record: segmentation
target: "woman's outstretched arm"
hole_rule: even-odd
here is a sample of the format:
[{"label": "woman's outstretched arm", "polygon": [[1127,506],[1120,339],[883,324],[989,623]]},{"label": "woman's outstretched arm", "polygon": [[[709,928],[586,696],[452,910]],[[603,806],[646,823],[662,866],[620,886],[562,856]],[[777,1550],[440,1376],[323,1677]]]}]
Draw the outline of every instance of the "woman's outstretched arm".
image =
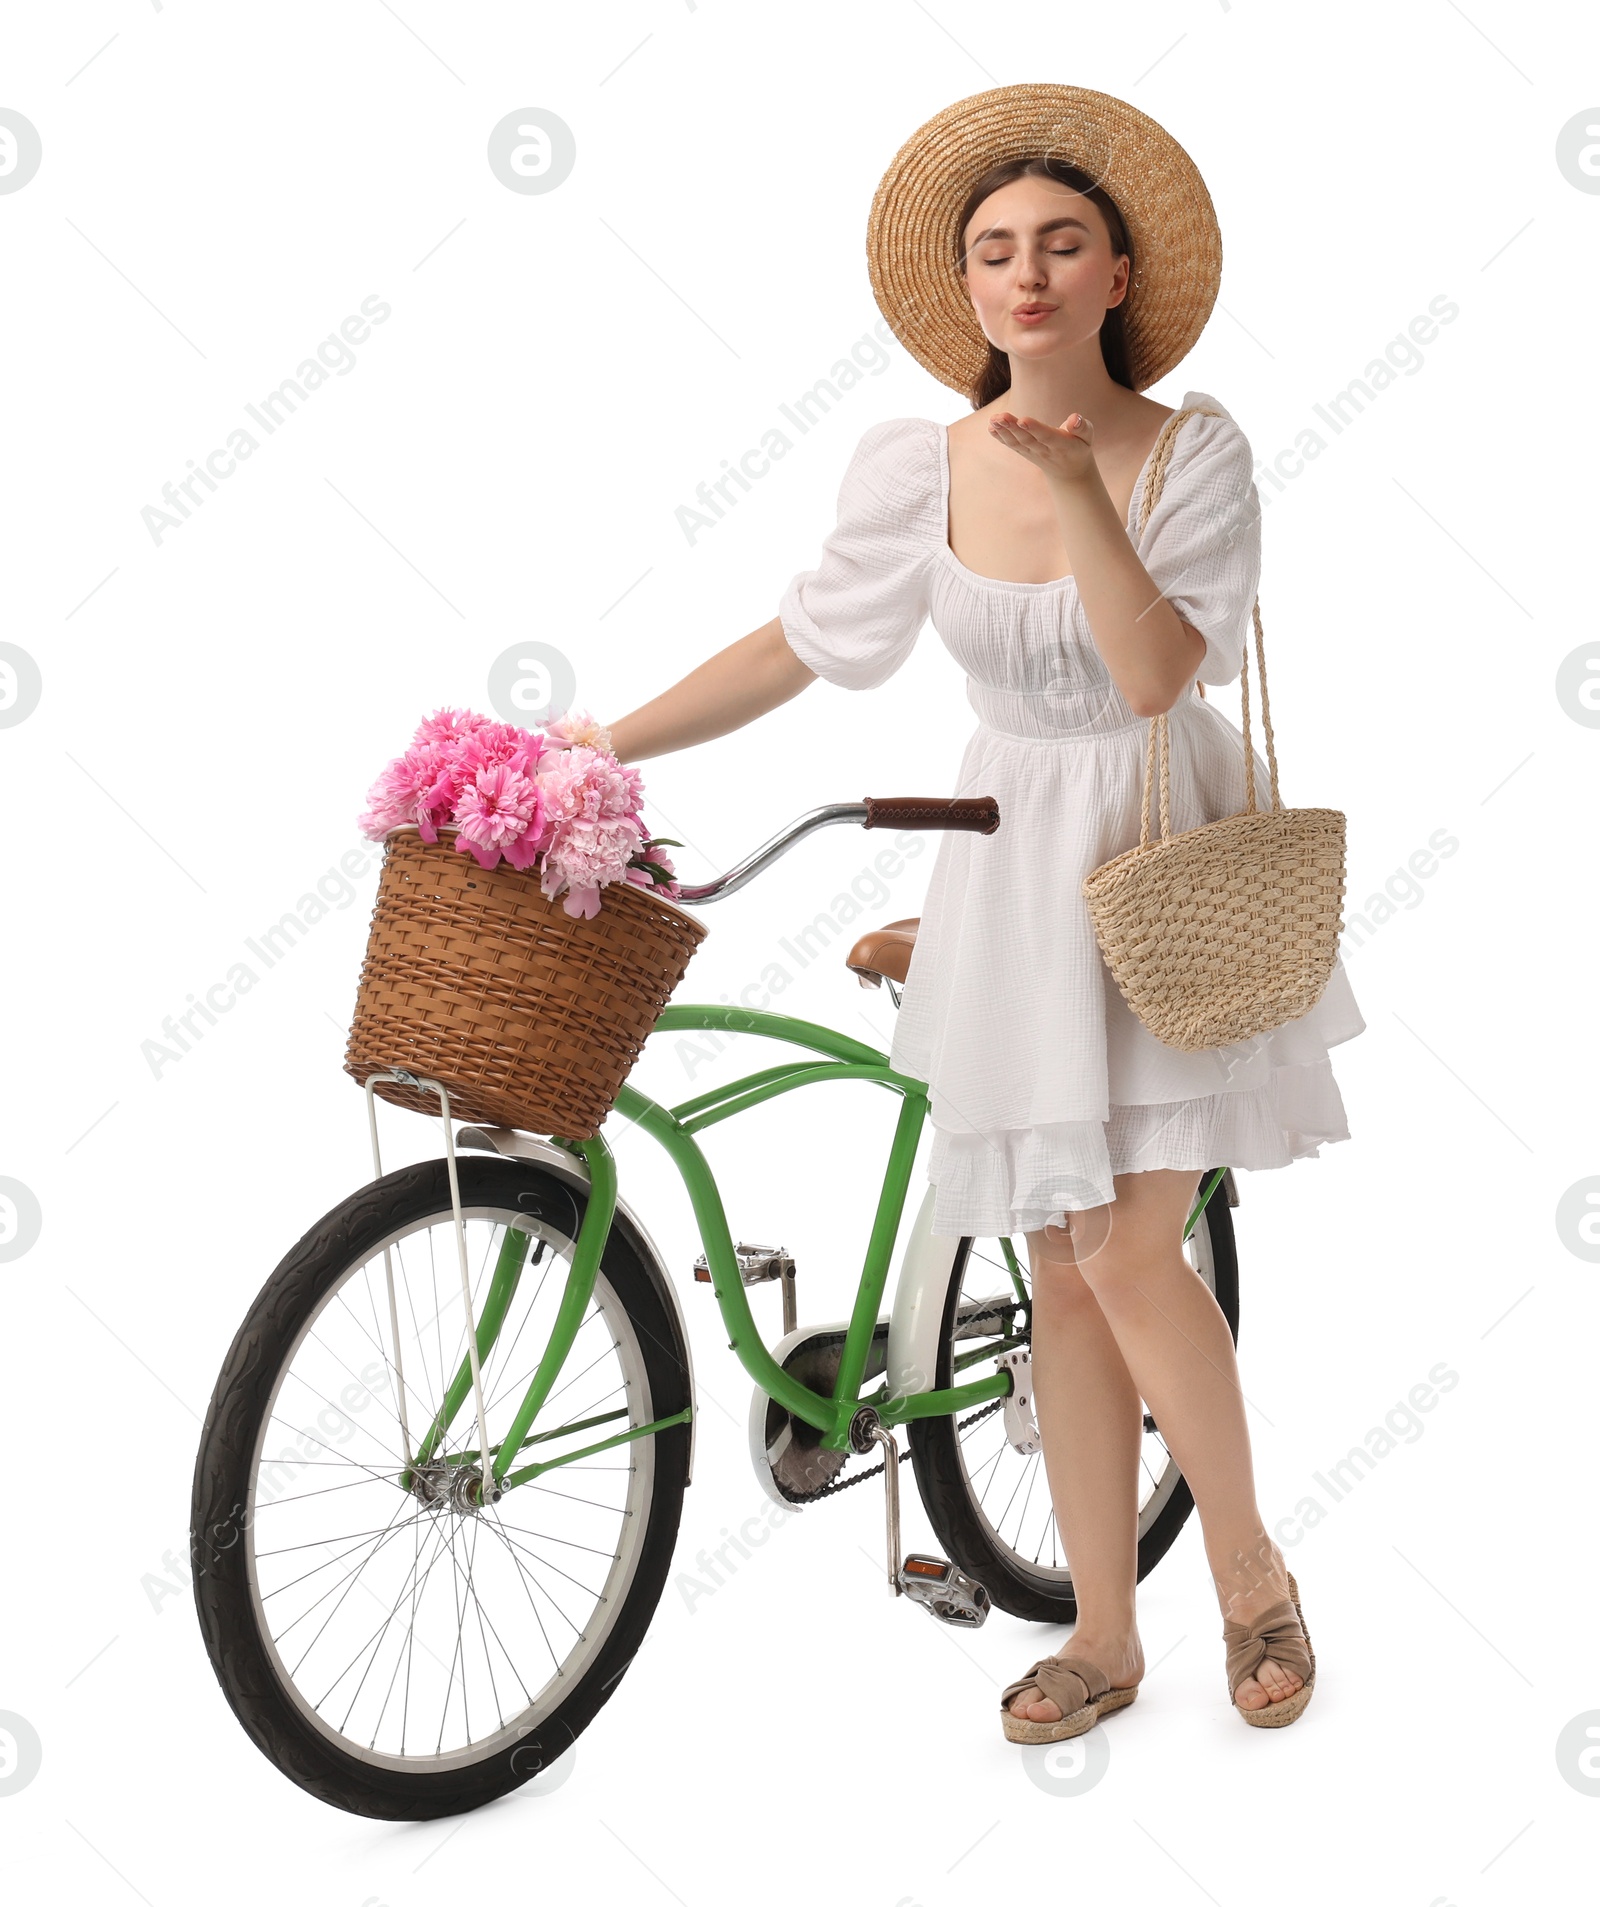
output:
[{"label": "woman's outstretched arm", "polygon": [[1107,492],[1092,453],[1092,426],[1075,412],[1060,429],[1003,411],[990,421],[994,435],[1040,468],[1047,480],[1091,634],[1111,676],[1135,715],[1149,718],[1171,709],[1194,677],[1206,653],[1205,637],[1182,619],[1157,588],[1136,551]]},{"label": "woman's outstretched arm", "polygon": [[736,730],[794,697],[818,677],[796,655],[783,634],[780,618],[774,620],[724,648],[660,695],[609,726],[613,752],[623,762],[637,761],[677,751]]}]

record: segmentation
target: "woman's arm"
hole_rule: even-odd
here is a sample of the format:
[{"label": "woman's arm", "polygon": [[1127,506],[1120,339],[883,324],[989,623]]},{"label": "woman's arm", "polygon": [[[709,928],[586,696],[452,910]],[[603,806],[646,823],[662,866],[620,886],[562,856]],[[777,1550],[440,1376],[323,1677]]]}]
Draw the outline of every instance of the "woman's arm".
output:
[{"label": "woman's arm", "polygon": [[720,651],[659,696],[609,726],[613,751],[621,762],[636,761],[680,750],[738,729],[794,697],[818,676],[797,657],[783,634],[781,620],[776,618]]},{"label": "woman's arm", "polygon": [[1202,635],[1176,613],[1157,588],[1140,559],[1109,496],[1092,453],[1092,426],[1075,412],[1059,430],[1038,421],[1000,413],[991,424],[996,436],[1041,468],[1049,484],[1061,532],[1094,641],[1119,691],[1137,716],[1152,717],[1173,708],[1205,658],[1206,644]]}]

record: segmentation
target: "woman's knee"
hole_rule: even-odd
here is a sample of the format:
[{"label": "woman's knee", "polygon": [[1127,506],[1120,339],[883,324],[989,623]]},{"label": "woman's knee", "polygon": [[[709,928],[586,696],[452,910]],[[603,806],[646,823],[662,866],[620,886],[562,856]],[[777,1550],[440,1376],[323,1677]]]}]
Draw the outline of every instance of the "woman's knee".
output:
[{"label": "woman's knee", "polygon": [[1118,1214],[1115,1204],[1072,1215],[1074,1226],[1074,1269],[1086,1289],[1097,1301],[1110,1302],[1126,1291],[1148,1263],[1150,1241],[1140,1223],[1130,1221],[1128,1213]]},{"label": "woman's knee", "polygon": [[1062,1309],[1096,1303],[1093,1292],[1074,1258],[1058,1250],[1030,1250],[1032,1288],[1036,1303]]},{"label": "woman's knee", "polygon": [[1116,1176],[1117,1199],[1084,1213],[1073,1213],[1074,1261],[1090,1288],[1106,1303],[1128,1295],[1152,1268],[1181,1252],[1182,1227],[1193,1175],[1171,1170]]},{"label": "woman's knee", "polygon": [[1144,1268],[1145,1262],[1141,1256],[1108,1241],[1101,1249],[1076,1267],[1087,1291],[1104,1310],[1112,1311],[1127,1298]]}]

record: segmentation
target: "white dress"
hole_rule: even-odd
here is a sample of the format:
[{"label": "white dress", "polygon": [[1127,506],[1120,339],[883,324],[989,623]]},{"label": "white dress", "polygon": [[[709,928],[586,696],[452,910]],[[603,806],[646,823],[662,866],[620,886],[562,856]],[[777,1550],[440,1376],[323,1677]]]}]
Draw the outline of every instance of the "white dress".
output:
[{"label": "white dress", "polygon": [[[902,666],[927,619],[967,675],[967,698],[979,721],[961,759],[956,795],[996,797],[1002,819],[994,834],[941,833],[890,1050],[892,1065],[929,1085],[935,1235],[1015,1236],[1115,1198],[1113,1174],[1163,1168],[1276,1168],[1350,1135],[1327,1049],[1365,1030],[1341,961],[1313,1009],[1285,1026],[1223,1048],[1184,1053],[1158,1042],[1128,1008],[1099,950],[1080,884],[1092,869],[1138,843],[1148,720],[1133,714],[1098,653],[1072,577],[1030,584],[978,576],[947,545],[948,439],[943,424],[911,416],[877,423],[862,435],[841,484],[837,522],[817,567],[794,576],[780,600],[780,623],[793,650],[814,672],[847,689],[876,688]],[[1239,678],[1261,560],[1249,441],[1227,413],[1185,420],[1175,440],[1163,491],[1142,537],[1133,536],[1149,461],[1130,500],[1128,534],[1165,598],[1207,641],[1198,679],[1219,687]],[[1245,807],[1242,731],[1190,688],[1170,712],[1170,830],[1176,834]],[[1271,804],[1267,763],[1256,750],[1257,806]],[[1207,393],[1186,392],[1182,405],[1224,410]],[[1252,668],[1252,706],[1259,734],[1259,693]]]}]

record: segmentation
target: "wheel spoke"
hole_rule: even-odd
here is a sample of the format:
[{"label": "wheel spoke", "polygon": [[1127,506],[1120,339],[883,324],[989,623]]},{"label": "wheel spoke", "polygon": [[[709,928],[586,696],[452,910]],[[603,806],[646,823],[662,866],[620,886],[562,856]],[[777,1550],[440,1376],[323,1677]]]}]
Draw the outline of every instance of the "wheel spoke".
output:
[{"label": "wheel spoke", "polygon": [[[384,1546],[386,1541],[391,1540],[397,1532],[392,1527],[374,1543],[369,1545],[367,1554],[356,1568],[342,1577],[319,1596],[316,1601],[288,1624],[286,1628],[275,1635],[274,1640],[279,1642],[311,1614],[315,1612],[328,1597],[333,1595],[343,1587],[348,1594],[348,1586],[353,1579]],[[293,1587],[319,1573],[321,1569],[330,1565],[318,1565],[318,1569],[308,1572],[288,1583],[281,1585],[280,1589],[271,1593],[276,1594]],[[313,1647],[344,1600],[344,1596],[340,1595],[339,1600],[335,1607],[324,1620],[322,1627],[317,1631],[308,1647]],[[334,1564],[344,1561],[350,1552],[346,1552],[345,1556],[334,1559]],[[400,1515],[400,1510],[406,1506],[402,1505],[396,1510],[396,1516]],[[267,1599],[263,1595],[263,1603]]]},{"label": "wheel spoke", "polygon": [[[599,1590],[591,1587],[525,1545],[514,1541],[510,1531],[502,1523],[500,1533],[509,1545],[541,1566],[550,1570],[583,1591],[587,1596],[598,1597]],[[517,1534],[527,1534],[519,1530]]]},{"label": "wheel spoke", "polygon": [[[490,1524],[491,1528],[507,1549],[529,1589],[538,1588],[558,1614],[579,1634],[579,1629],[543,1582],[527,1568],[520,1558],[519,1552],[560,1574],[566,1574],[514,1541],[502,1524]],[[568,1575],[567,1580],[575,1583],[578,1588],[586,1588]],[[586,1595],[594,1593],[585,1589]]]},{"label": "wheel spoke", "polygon": [[313,1497],[326,1496],[357,1487],[366,1487],[374,1480],[390,1482],[394,1479],[377,1479],[368,1475],[343,1483],[330,1485],[321,1490],[290,1493],[286,1496],[272,1498],[257,1505],[257,1513],[266,1508],[287,1502],[305,1501]]},{"label": "wheel spoke", "polygon": [[[346,1666],[313,1704],[318,1710],[365,1652],[370,1643],[383,1635],[390,1619],[386,1617],[372,1636],[362,1643]],[[434,1526],[430,1531],[430,1537],[436,1540],[433,1554],[423,1577],[423,1586],[435,1565],[444,1552],[448,1535],[448,1529],[441,1530],[440,1526]],[[413,1572],[417,1565],[414,1558]]]},{"label": "wheel spoke", "polygon": [[509,1557],[517,1571],[519,1580],[534,1620],[540,1631],[553,1665],[558,1667],[561,1659],[550,1641],[541,1616],[532,1595],[534,1580],[521,1562],[497,1521],[491,1521],[489,1526],[492,1532],[505,1546]]},{"label": "wheel spoke", "polygon": [[[348,1312],[355,1326],[384,1360],[392,1379],[394,1374],[393,1354],[391,1346],[386,1345],[381,1334],[375,1337],[357,1317],[341,1291],[336,1301]],[[430,1418],[432,1414],[432,1408],[417,1390],[408,1376],[404,1386],[407,1393]],[[366,1281],[368,1292],[373,1299],[373,1307],[376,1312],[376,1301],[370,1276]],[[398,1429],[398,1415],[394,1417]]]}]

